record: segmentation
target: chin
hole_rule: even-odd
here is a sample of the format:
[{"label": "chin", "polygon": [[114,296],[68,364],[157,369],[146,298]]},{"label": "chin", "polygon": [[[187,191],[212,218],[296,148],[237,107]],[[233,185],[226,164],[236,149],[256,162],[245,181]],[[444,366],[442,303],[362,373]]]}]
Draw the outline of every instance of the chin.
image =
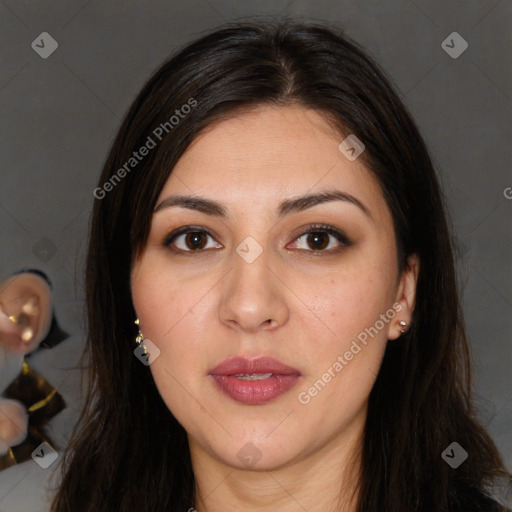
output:
[{"label": "chin", "polygon": [[272,434],[268,437],[266,428],[265,433],[258,435],[241,435],[227,441],[219,440],[218,444],[214,442],[210,444],[210,449],[213,450],[213,455],[217,458],[221,460],[227,465],[241,470],[268,471],[275,470],[289,463],[298,456],[297,449],[297,443],[292,441],[290,437],[280,438],[276,437],[272,440]]}]

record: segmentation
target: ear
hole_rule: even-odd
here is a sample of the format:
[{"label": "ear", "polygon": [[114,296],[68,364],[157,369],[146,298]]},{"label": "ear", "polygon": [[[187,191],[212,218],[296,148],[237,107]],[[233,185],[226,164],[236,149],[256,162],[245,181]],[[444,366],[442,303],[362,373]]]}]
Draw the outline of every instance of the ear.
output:
[{"label": "ear", "polygon": [[415,304],[417,281],[420,265],[419,257],[413,253],[408,259],[407,266],[403,271],[399,281],[395,301],[394,308],[397,313],[393,322],[390,326],[388,333],[388,339],[392,340],[396,339],[403,334],[400,328],[399,321],[404,321],[407,323],[406,330],[410,327]]},{"label": "ear", "polygon": [[48,333],[51,326],[52,314],[52,306],[51,289],[45,280],[36,274],[27,272],[16,275],[0,284],[0,345],[4,344],[8,350],[18,354],[26,354],[35,349]]}]

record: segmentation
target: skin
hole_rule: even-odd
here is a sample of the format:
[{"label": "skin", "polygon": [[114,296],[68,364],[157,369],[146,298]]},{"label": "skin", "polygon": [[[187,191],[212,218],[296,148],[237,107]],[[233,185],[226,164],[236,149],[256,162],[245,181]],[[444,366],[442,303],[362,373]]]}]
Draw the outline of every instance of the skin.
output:
[{"label": "skin", "polygon": [[4,455],[8,452],[8,448],[19,444],[26,438],[28,426],[28,415],[25,406],[20,402],[15,400],[0,398],[0,456]]},{"label": "skin", "polygon": [[[223,219],[174,205],[154,213],[148,243],[132,267],[132,295],[143,335],[162,351],[149,367],[163,400],[187,432],[198,494],[194,507],[200,512],[247,510],[333,511],[341,492],[340,511],[356,510],[348,494],[355,488],[368,397],[381,364],[386,344],[400,336],[398,321],[411,321],[419,262],[413,255],[404,274],[398,276],[396,246],[391,214],[376,180],[358,159],[350,161],[337,149],[343,138],[317,112],[299,106],[277,107],[264,106],[213,125],[200,134],[175,166],[156,204],[171,195],[186,194],[205,197],[223,203],[229,215]],[[247,405],[235,401],[217,390],[208,372],[222,360],[239,355],[250,359],[263,355],[271,356],[301,371],[301,381],[289,391],[264,405]],[[306,404],[299,403],[298,394],[313,385],[351,345],[357,335],[375,323],[394,304],[402,308],[333,379]],[[371,218],[349,201],[330,201],[278,219],[277,206],[282,200],[334,188],[354,196],[368,208]],[[321,250],[306,234],[313,223],[326,223],[344,232],[353,243],[349,247],[327,234],[320,239]],[[174,229],[191,225],[212,231],[199,239],[200,250],[194,250],[194,239],[180,234],[167,248],[163,241]],[[251,264],[240,257],[235,248],[249,235],[261,245],[262,253]],[[247,442],[253,444],[262,457],[250,468],[236,455]]]},{"label": "skin", "polygon": [[[51,289],[45,280],[39,276],[32,273],[23,273],[11,277],[0,284],[0,374],[5,368],[5,362],[8,351],[18,355],[23,355],[33,351],[47,335],[50,329],[52,316],[51,297]],[[8,452],[8,448],[19,444],[26,438],[28,425],[28,415],[25,406],[19,401],[10,399],[0,398],[0,457]]]},{"label": "skin", "polygon": [[[51,290],[44,278],[32,273],[23,273],[11,277],[0,284],[0,349],[4,348],[16,354],[27,354],[35,349],[47,335],[50,329],[52,316],[51,297]],[[28,330],[27,336],[23,336],[25,330]]]}]

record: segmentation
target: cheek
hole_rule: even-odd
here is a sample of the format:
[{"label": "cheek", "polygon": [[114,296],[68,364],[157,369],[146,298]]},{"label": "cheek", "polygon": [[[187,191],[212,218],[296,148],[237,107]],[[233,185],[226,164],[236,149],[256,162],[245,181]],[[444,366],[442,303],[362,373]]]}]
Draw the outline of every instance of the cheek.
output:
[{"label": "cheek", "polygon": [[387,331],[391,321],[388,317],[384,323],[380,319],[380,315],[385,313],[391,307],[385,297],[376,294],[371,282],[367,283],[360,280],[351,288],[347,286],[324,302],[318,309],[318,315],[326,319],[326,326],[315,336],[314,323],[318,328],[318,321],[308,320],[305,330],[309,333],[310,347],[310,360],[314,369],[310,376],[314,380],[319,378],[341,360],[343,371],[339,368],[335,373],[343,376],[336,379],[339,385],[350,385],[350,379],[358,380],[364,376],[358,371],[362,368],[372,371],[367,375],[370,379],[372,372],[377,374],[383,352],[387,342]]},{"label": "cheek", "polygon": [[166,350],[170,344],[175,345],[183,337],[184,333],[180,333],[184,325],[190,322],[189,318],[195,316],[200,306],[201,297],[205,295],[205,288],[196,280],[184,280],[164,259],[147,256],[142,260],[133,274],[132,281],[132,296],[135,309],[138,315],[144,336],[158,345],[161,350]]},{"label": "cheek", "polygon": [[385,314],[391,306],[390,300],[391,294],[387,294],[386,280],[360,274],[357,279],[347,279],[342,282],[331,280],[334,292],[318,299],[315,305],[317,316],[326,319],[325,323],[328,327],[319,326],[318,321],[309,318],[303,326],[308,333],[309,345],[305,350],[310,370],[303,383],[297,391],[303,412],[309,411],[303,418],[303,427],[315,430],[337,430],[357,414],[365,404],[378,374],[387,343],[387,330],[392,321],[391,317],[382,322],[380,315]]},{"label": "cheek", "polygon": [[306,349],[308,353],[311,371],[301,389],[308,393],[311,388],[311,398],[318,396],[317,405],[323,404],[326,408],[331,400],[342,400],[345,405],[360,403],[370,391],[380,367],[387,342],[388,329],[392,325],[394,314],[392,307],[394,296],[394,282],[392,273],[380,270],[390,268],[380,260],[373,268],[366,259],[367,264],[329,280],[329,293],[319,293],[319,289],[312,286],[310,281],[304,285],[301,296],[314,298],[310,308],[315,314],[304,315],[302,319],[302,328],[308,333],[309,345]]},{"label": "cheek", "polygon": [[212,312],[211,297],[207,292],[212,285],[207,286],[204,279],[195,278],[184,281],[173,270],[152,258],[148,258],[139,265],[132,278],[132,295],[134,306],[139,318],[142,334],[159,348],[160,354],[149,367],[162,397],[168,406],[174,412],[182,406],[187,407],[187,391],[194,394],[197,387],[198,376],[203,376],[207,370],[204,358],[208,332],[206,327],[212,323],[207,317]]},{"label": "cheek", "polygon": [[[306,282],[300,295],[306,297],[313,297],[308,303],[308,307],[314,314],[316,318],[323,320],[324,326],[324,334],[329,335],[329,339],[338,341],[341,346],[375,323],[391,306],[394,296],[393,276],[384,270],[389,267],[383,266],[359,268],[351,272],[329,279],[328,286]],[[313,315],[309,315],[308,320],[309,325],[314,321]],[[323,293],[319,285],[324,287]]]}]

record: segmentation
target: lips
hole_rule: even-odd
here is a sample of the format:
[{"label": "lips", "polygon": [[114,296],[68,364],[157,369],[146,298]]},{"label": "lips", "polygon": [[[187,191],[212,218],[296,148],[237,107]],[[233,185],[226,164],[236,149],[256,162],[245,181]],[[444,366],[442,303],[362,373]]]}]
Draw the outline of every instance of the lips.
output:
[{"label": "lips", "polygon": [[216,375],[256,374],[255,373],[263,374],[270,373],[280,375],[300,375],[299,371],[271,357],[262,357],[251,360],[239,357],[235,357],[224,361],[211,370],[209,374]]},{"label": "lips", "polygon": [[218,389],[237,402],[256,405],[268,402],[278,397],[296,385],[302,375],[298,370],[270,357],[262,357],[251,360],[239,357],[235,357],[224,361],[211,370],[210,373]]}]

